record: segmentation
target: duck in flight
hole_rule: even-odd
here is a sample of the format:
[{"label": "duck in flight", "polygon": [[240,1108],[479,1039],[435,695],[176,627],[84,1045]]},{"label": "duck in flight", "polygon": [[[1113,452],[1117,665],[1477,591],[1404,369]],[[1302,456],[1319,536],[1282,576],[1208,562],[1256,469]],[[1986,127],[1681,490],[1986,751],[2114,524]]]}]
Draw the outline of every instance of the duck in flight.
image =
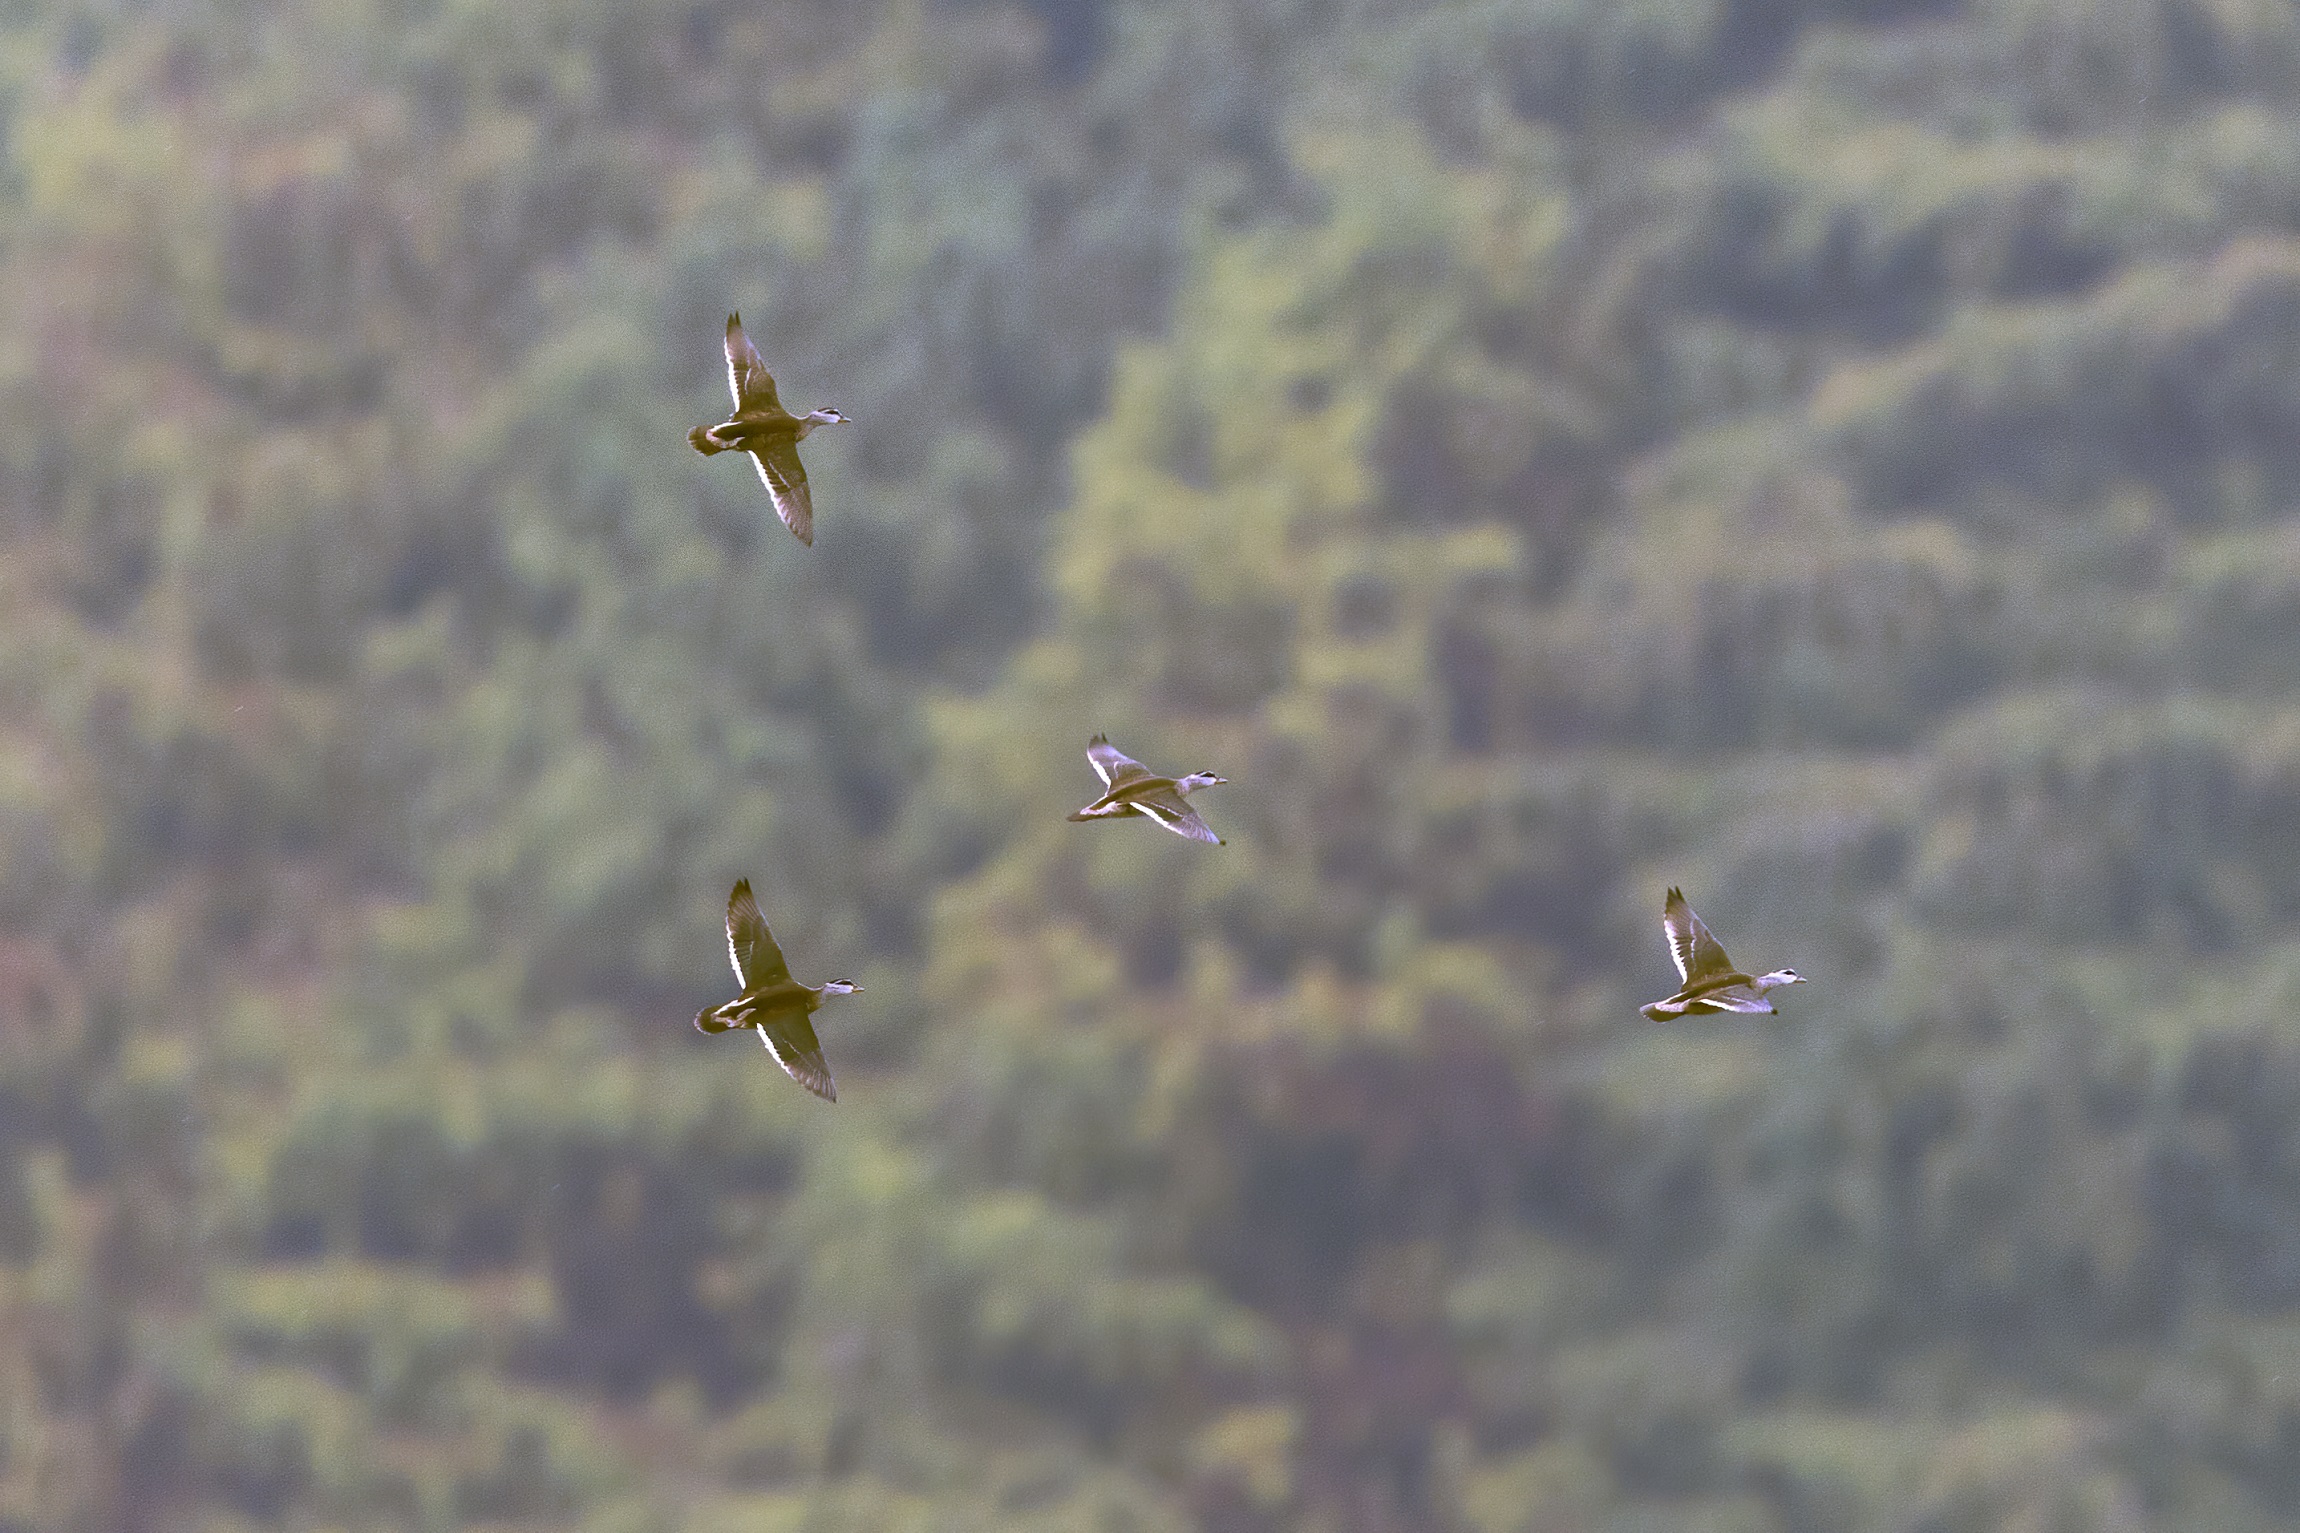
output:
[{"label": "duck in flight", "polygon": [[800,1085],[829,1101],[836,1101],[835,1085],[809,1018],[827,996],[858,993],[861,987],[842,979],[816,987],[800,985],[792,978],[786,961],[764,921],[746,878],[736,882],[729,897],[726,926],[730,955],[742,992],[734,1001],[698,1013],[694,1024],[705,1033],[719,1033],[735,1028],[754,1027],[777,1062]]},{"label": "duck in flight", "polygon": [[1089,743],[1086,755],[1107,789],[1099,799],[1067,816],[1072,821],[1146,815],[1175,834],[1215,845],[1226,844],[1185,801],[1188,795],[1202,788],[1226,783],[1226,779],[1205,771],[1178,779],[1156,775],[1112,746],[1104,735],[1096,734]]},{"label": "duck in flight", "polygon": [[1679,991],[1668,999],[1641,1007],[1641,1013],[1650,1020],[1662,1021],[1686,1015],[1722,1012],[1778,1014],[1767,993],[1776,988],[1802,982],[1802,976],[1786,968],[1755,977],[1735,969],[1724,950],[1692,910],[1679,889],[1672,886],[1666,896],[1663,924],[1682,983]]},{"label": "duck in flight", "polygon": [[813,512],[807,479],[797,446],[815,427],[847,421],[837,409],[817,409],[802,417],[794,417],[780,404],[774,380],[741,326],[739,314],[729,314],[724,344],[735,413],[719,425],[691,428],[690,443],[705,456],[731,450],[750,453],[780,519],[805,545],[812,546]]}]

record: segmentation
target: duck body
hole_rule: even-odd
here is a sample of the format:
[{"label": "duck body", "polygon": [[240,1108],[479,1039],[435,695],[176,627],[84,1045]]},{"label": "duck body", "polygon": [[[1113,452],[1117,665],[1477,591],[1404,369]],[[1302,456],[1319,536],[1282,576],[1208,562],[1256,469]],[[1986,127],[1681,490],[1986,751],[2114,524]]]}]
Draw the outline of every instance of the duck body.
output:
[{"label": "duck body", "polygon": [[847,420],[838,410],[825,408],[794,417],[780,402],[774,380],[741,326],[739,314],[729,314],[724,345],[735,412],[717,425],[692,427],[689,443],[706,456],[732,450],[750,454],[780,518],[802,543],[811,546],[813,519],[811,491],[796,448],[815,428]]},{"label": "duck body", "polygon": [[698,1026],[708,1033],[758,1025],[761,1019],[792,1010],[809,1017],[823,1006],[824,987],[808,987],[790,978],[742,993],[734,1000],[698,1014]]},{"label": "duck body", "polygon": [[733,1001],[698,1012],[694,1023],[699,1030],[714,1034],[740,1028],[754,1028],[776,1062],[802,1086],[829,1101],[836,1101],[836,1088],[810,1019],[828,996],[859,993],[861,987],[843,979],[808,987],[795,981],[758,908],[747,879],[738,880],[730,894],[726,920],[730,957],[742,990]]},{"label": "duck body", "polygon": [[1777,1014],[1777,1009],[1767,997],[1772,990],[1804,981],[1792,968],[1753,976],[1736,968],[1675,886],[1666,896],[1663,923],[1682,982],[1677,994],[1639,1009],[1649,1020],[1664,1021],[1683,1016],[1722,1013]]},{"label": "duck body", "polygon": [[815,424],[811,418],[790,417],[785,411],[775,415],[759,412],[746,415],[738,414],[714,426],[690,428],[690,442],[706,456],[729,450],[764,455],[800,442]]},{"label": "duck body", "polygon": [[1112,746],[1105,735],[1098,734],[1088,743],[1088,758],[1105,785],[1104,795],[1066,816],[1071,822],[1144,816],[1183,837],[1217,845],[1226,844],[1185,800],[1201,788],[1225,784],[1227,780],[1207,771],[1179,778],[1156,775]]}]

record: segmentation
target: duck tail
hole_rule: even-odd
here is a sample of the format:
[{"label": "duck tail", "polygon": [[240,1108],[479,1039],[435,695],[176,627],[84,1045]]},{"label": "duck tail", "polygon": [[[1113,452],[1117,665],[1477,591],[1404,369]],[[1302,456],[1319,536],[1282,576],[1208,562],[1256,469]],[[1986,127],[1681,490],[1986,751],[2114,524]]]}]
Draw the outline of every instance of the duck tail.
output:
[{"label": "duck tail", "polygon": [[712,428],[699,426],[690,429],[689,440],[696,450],[705,455],[713,455],[730,449],[726,445],[716,440],[711,433]]}]

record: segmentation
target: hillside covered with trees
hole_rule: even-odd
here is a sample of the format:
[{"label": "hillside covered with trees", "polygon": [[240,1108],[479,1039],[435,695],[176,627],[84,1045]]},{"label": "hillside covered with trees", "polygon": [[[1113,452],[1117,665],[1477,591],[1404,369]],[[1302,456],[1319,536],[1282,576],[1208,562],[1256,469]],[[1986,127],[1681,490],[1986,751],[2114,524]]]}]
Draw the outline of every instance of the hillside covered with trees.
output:
[{"label": "hillside covered with trees", "polygon": [[[2045,1533],[2276,1529],[2300,1510],[2300,11],[2279,0],[430,0],[402,5],[25,0],[0,20],[0,1533],[963,1533]],[[748,1041],[688,1026],[730,990],[720,912],[746,875],[799,975],[864,985],[820,1020],[841,1103],[806,1096]],[[817,546],[783,532],[749,470],[684,442],[725,408],[719,328],[738,307],[794,406],[836,405],[856,422],[809,439]],[[1640,1020],[1674,982],[1656,916],[1679,883],[1739,959],[1804,971],[1778,1016]],[[1081,748],[1097,730],[1157,767],[1229,777],[1197,801],[1227,847],[1062,818],[1095,791]]]}]

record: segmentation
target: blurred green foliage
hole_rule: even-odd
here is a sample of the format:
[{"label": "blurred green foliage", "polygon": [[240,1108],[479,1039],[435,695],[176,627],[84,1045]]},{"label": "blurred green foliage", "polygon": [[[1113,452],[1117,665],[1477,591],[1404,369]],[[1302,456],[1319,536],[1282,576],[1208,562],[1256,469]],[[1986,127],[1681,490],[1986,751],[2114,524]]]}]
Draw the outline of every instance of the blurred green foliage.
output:
[{"label": "blurred green foliage", "polygon": [[[2279,1528],[2300,1510],[2300,671],[2300,18],[2269,0],[1046,1],[32,4],[0,19],[0,1533],[478,1530],[1137,1533],[1849,1533]],[[802,976],[864,983],[823,1025],[847,1101],[826,1110],[740,1040],[698,1038],[685,1019],[727,992],[719,914],[745,874]],[[821,545],[791,543],[750,475],[682,441],[724,406],[716,336],[739,307],[794,405],[835,404],[858,424],[810,443]],[[1782,1016],[1653,1029],[1634,1012],[1671,982],[1654,914],[1679,882],[1742,958],[1805,971]],[[1061,819],[1095,788],[1079,749],[1098,730],[1159,767],[1231,777],[1199,802],[1228,847]]]}]

